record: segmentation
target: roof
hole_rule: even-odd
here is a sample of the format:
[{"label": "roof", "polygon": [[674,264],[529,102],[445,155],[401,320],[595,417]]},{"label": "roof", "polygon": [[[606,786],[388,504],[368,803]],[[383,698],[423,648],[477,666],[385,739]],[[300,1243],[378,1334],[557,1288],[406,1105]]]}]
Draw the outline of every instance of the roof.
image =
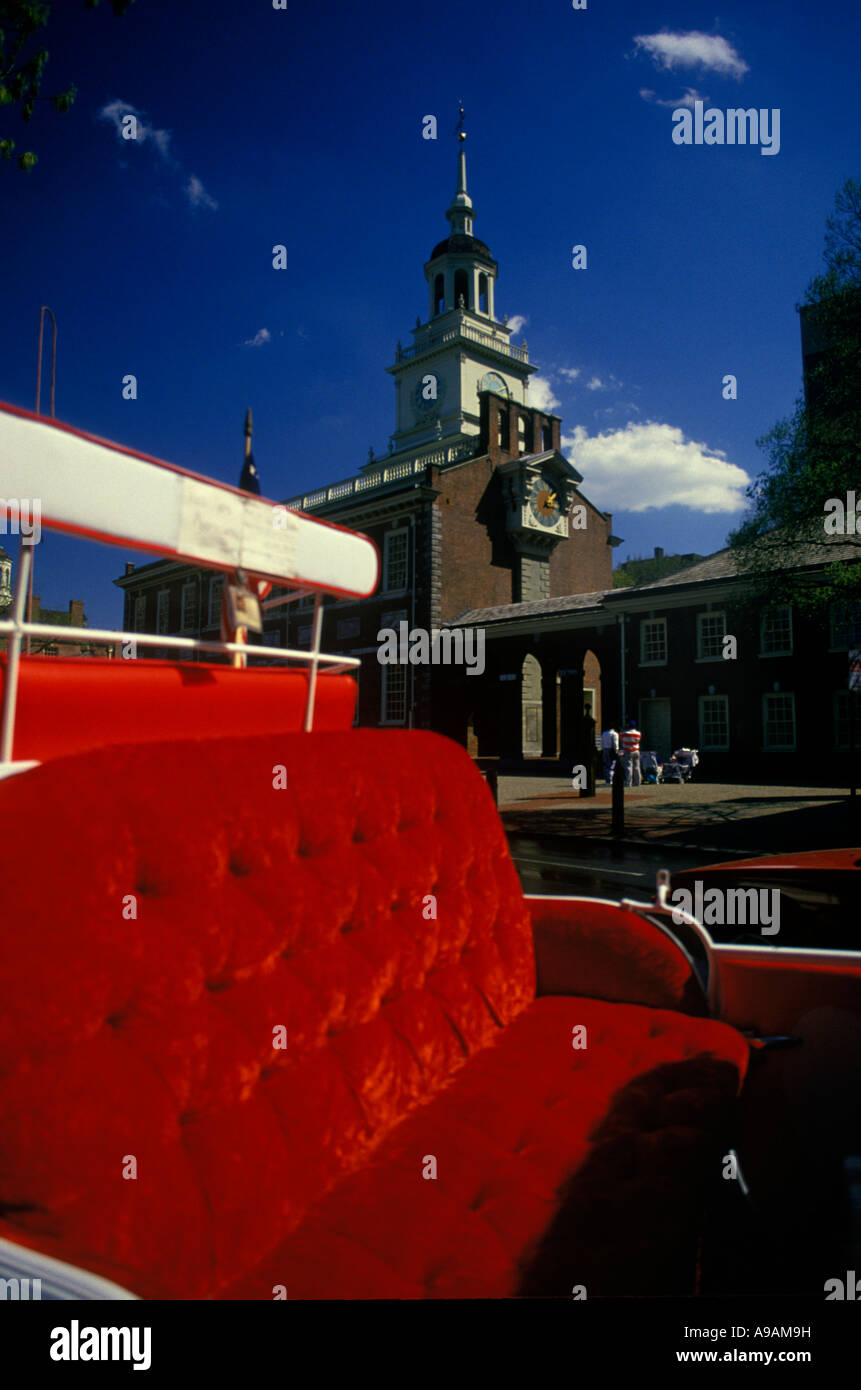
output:
[{"label": "roof", "polygon": [[[828,537],[815,541],[802,541],[783,539],[773,533],[763,539],[773,551],[774,569],[809,568],[849,560],[861,561],[861,539],[856,545],[840,536]],[[623,591],[661,589],[690,584],[695,584],[745,575],[746,571],[741,567],[739,553],[727,547],[696,564],[691,565],[652,583],[629,587]]]},{"label": "roof", "polygon": [[493,266],[497,264],[493,258],[489,249],[484,242],[470,235],[463,233],[454,233],[435,246],[429,258],[431,261],[444,254],[467,254],[486,261]]},{"label": "roof", "polygon": [[526,601],[481,609],[467,610],[447,626],[467,626],[490,623],[497,621],[510,621],[535,616],[540,616],[601,606],[604,598],[612,590],[601,590],[587,593],[537,600]]}]

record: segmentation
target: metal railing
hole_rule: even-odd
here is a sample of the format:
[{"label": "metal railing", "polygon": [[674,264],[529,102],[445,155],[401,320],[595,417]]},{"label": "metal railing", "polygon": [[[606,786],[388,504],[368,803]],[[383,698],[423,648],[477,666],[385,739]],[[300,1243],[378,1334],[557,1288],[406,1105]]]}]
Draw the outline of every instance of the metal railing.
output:
[{"label": "metal railing", "polygon": [[[29,768],[34,762],[13,764],[13,750],[21,650],[25,638],[32,635],[68,642],[84,641],[150,647],[179,651],[193,651],[264,658],[268,661],[293,661],[309,663],[310,669],[303,729],[308,732],[312,730],[318,670],[323,665],[332,674],[361,667],[361,659],[324,653],[320,650],[323,610],[323,594],[316,590],[310,650],[249,645],[245,643],[174,637],[163,634],[42,624],[25,621],[24,615],[34,546],[22,543],[14,593],[11,618],[0,621],[0,635],[8,635],[7,666],[0,730],[0,773]],[[296,589],[289,595],[263,603],[264,610],[298,599],[308,590]]]}]

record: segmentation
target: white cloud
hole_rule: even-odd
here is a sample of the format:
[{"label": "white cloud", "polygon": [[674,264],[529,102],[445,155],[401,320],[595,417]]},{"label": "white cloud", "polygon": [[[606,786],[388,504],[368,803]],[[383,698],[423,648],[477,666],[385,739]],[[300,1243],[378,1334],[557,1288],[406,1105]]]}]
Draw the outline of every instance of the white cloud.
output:
[{"label": "white cloud", "polygon": [[617,390],[621,388],[623,384],[614,374],[610,373],[606,380],[594,375],[586,385],[586,389],[591,391],[602,390]]},{"label": "white cloud", "polygon": [[[184,173],[179,162],[170,151],[171,131],[154,127],[143,113],[130,103],[118,99],[105,104],[98,112],[98,118],[114,127],[117,137],[126,149],[149,145],[176,175],[184,178]],[[218,209],[218,204],[195,175],[190,175],[184,189],[191,207],[203,207],[214,211]],[[133,117],[135,121],[129,122],[128,117]]]},{"label": "white cloud", "polygon": [[634,44],[648,54],[657,68],[667,70],[689,67],[698,68],[739,79],[750,69],[732,45],[719,35],[710,35],[698,31],[666,32],[635,37]]},{"label": "white cloud", "polygon": [[552,412],[561,404],[553,392],[550,382],[540,376],[534,376],[529,380],[528,399],[529,406],[545,412]]},{"label": "white cloud", "polygon": [[[140,146],[150,141],[154,144],[162,157],[169,163],[172,157],[169,151],[171,132],[153,127],[139,110],[129,103],[121,100],[114,100],[101,108],[98,113],[98,118],[114,126],[117,136],[126,147]],[[134,116],[134,126],[125,120],[129,116]],[[133,135],[124,135],[124,131],[133,131]]]},{"label": "white cloud", "polygon": [[624,428],[590,436],[582,425],[575,428],[573,435],[562,435],[562,445],[584,476],[584,491],[599,506],[636,513],[678,504],[700,513],[733,513],[744,509],[743,491],[751,481],[743,469],[729,462],[724,453],[686,438],[680,428],[655,422],[629,423]]},{"label": "white cloud", "polygon": [[192,207],[205,207],[212,210],[218,210],[218,204],[208,193],[199,179],[195,176],[191,175],[185,190],[188,199]]},{"label": "white cloud", "polygon": [[568,368],[564,367],[558,369],[558,375],[562,376],[572,381],[576,380],[581,375],[581,369],[575,367],[573,368]]},{"label": "white cloud", "polygon": [[516,315],[508,318],[508,326],[513,334],[521,333],[523,329],[529,322],[528,316],[520,315]]},{"label": "white cloud", "polygon": [[251,347],[258,347],[271,341],[271,335],[268,329],[263,326],[252,338],[245,340],[244,345]]},{"label": "white cloud", "polygon": [[683,96],[675,99],[659,99],[655,92],[647,88],[640,89],[640,95],[643,100],[662,107],[671,108],[684,108],[693,109],[696,101],[708,102],[710,98],[693,88],[687,87]]}]

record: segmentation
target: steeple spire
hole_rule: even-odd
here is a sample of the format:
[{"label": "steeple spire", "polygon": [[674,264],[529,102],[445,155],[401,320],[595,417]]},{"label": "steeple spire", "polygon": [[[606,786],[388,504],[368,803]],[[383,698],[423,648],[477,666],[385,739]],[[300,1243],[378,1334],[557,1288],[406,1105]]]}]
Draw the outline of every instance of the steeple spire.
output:
[{"label": "steeple spire", "polygon": [[467,190],[466,163],[464,143],[466,139],[466,133],[463,129],[464,117],[464,108],[460,105],[458,125],[455,130],[459,141],[457,188],[455,196],[446,214],[450,222],[453,233],[472,235],[472,225],[474,214],[474,208]]},{"label": "steeple spire", "polygon": [[252,426],[252,414],[250,406],[247,411],[244,430],[245,438],[244,462],[239,483],[240,490],[260,495],[259,479],[251,448]]}]

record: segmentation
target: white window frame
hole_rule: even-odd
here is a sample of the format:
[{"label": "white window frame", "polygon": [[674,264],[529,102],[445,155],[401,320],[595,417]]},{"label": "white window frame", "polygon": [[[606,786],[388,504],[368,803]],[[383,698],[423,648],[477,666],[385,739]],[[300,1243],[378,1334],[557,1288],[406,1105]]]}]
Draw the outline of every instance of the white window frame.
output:
[{"label": "white window frame", "polygon": [[[716,695],[700,695],[698,701],[698,717],[699,745],[701,749],[716,752],[728,751],[730,747],[730,732],[729,699],[727,695],[720,694]],[[721,743],[709,742],[705,735],[705,707],[707,702],[721,702],[725,711],[726,742]]]},{"label": "white window frame", "polygon": [[[759,656],[765,659],[792,655],[794,650],[794,636],[792,606],[787,604],[773,606],[763,610],[760,617],[760,645]],[[776,612],[788,612],[789,647],[773,651],[764,651],[765,628],[768,617]]]},{"label": "white window frame", "polygon": [[[696,620],[697,662],[710,662],[723,660],[723,638],[727,632],[725,611],[720,610],[714,611],[710,610],[696,614]],[[719,618],[722,622],[722,632],[719,641],[719,649],[716,654],[706,655],[703,651],[703,630],[706,620],[715,620]]]},{"label": "white window frame", "polygon": [[[409,548],[408,544],[409,528],[404,526],[386,533],[384,539],[384,555],[382,592],[401,592],[407,589],[409,580]],[[391,581],[391,571],[393,564],[391,552],[393,548],[392,543],[397,537],[398,541],[402,536],[404,540],[403,568],[404,578],[403,583],[394,586]],[[401,562],[397,561],[399,568]]]},{"label": "white window frame", "polygon": [[[762,734],[763,750],[769,752],[794,751],[797,747],[797,722],[795,698],[794,692],[787,692],[781,691],[764,693],[762,699]],[[791,704],[793,738],[791,743],[769,743],[767,737],[769,700],[789,700]]]},{"label": "white window frame", "polygon": [[[837,603],[832,603],[829,612],[829,650],[834,652],[847,651],[861,646],[861,600],[855,599]],[[858,631],[855,638],[842,642],[837,641],[837,627],[841,621],[840,609],[846,606],[847,602],[856,609],[856,616],[850,620],[858,625]]]},{"label": "white window frame", "polygon": [[[666,666],[668,659],[668,643],[667,618],[644,618],[640,620],[639,630],[640,644],[640,666]],[[645,659],[644,654],[646,646],[646,628],[650,625],[661,625],[663,632],[663,646],[664,654],[662,658]]]},{"label": "white window frame", "polygon": [[170,629],[169,625],[170,615],[170,589],[163,589],[158,591],[157,598],[157,606],[156,629],[157,633],[161,635],[165,635],[169,633]]},{"label": "white window frame", "polygon": [[[181,628],[183,632],[197,632],[199,624],[199,585],[197,580],[189,580],[183,584],[181,594]],[[187,595],[191,591],[194,595],[196,615],[196,620],[190,623],[187,619]]]},{"label": "white window frame", "polygon": [[[408,679],[407,666],[399,664],[387,664],[382,666],[380,724],[387,726],[403,726],[407,719]],[[399,718],[388,717],[387,708],[389,693],[389,683],[393,672],[397,672],[399,677],[403,680],[403,715]]]},{"label": "white window frame", "polygon": [[207,626],[220,628],[224,579],[223,575],[211,576],[209,584],[207,615],[208,620]]},{"label": "white window frame", "polygon": [[133,631],[137,632],[141,632],[145,631],[146,612],[146,594],[138,594],[133,601]]}]

